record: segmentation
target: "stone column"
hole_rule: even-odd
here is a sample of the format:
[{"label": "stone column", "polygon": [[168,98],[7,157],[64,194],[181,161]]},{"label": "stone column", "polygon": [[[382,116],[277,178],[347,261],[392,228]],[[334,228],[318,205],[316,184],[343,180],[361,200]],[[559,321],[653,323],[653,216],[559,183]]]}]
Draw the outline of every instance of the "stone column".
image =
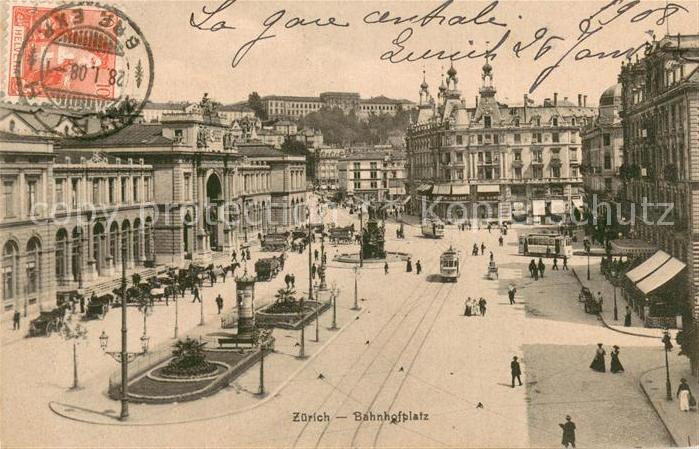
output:
[{"label": "stone column", "polygon": [[87,238],[82,237],[82,242],[84,242],[82,256],[85,266],[83,281],[92,281],[97,277],[95,248],[94,239],[94,222],[88,222]]}]

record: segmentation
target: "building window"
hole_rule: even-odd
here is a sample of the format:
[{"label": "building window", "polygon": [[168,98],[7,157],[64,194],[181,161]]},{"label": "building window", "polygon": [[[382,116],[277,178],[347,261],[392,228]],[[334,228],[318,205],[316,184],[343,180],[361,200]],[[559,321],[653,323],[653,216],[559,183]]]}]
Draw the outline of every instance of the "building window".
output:
[{"label": "building window", "polygon": [[378,186],[377,182],[375,181],[371,181],[370,186],[372,189],[376,189]]},{"label": "building window", "polygon": [[123,203],[127,203],[128,201],[128,187],[127,182],[128,184],[128,178],[122,178],[121,181],[121,202]]},{"label": "building window", "polygon": [[560,178],[560,167],[558,166],[553,166],[555,167],[551,167],[551,176],[554,178]]},{"label": "building window", "polygon": [[534,133],[532,136],[532,143],[542,143],[542,137],[541,133]]},{"label": "building window", "polygon": [[144,191],[145,201],[151,201],[152,198],[151,193],[151,181],[150,177],[145,177],[144,180]]},{"label": "building window", "polygon": [[15,208],[14,191],[15,181],[10,179],[3,180],[3,194],[4,216],[6,218],[11,218],[15,217]]},{"label": "building window", "polygon": [[569,151],[570,160],[571,162],[578,161],[578,157],[577,148],[570,148]]},{"label": "building window", "polygon": [[115,204],[115,179],[113,178],[109,178],[108,183],[108,198],[109,204]]},{"label": "building window", "polygon": [[184,177],[184,182],[183,184],[184,194],[183,196],[185,201],[190,201],[191,199],[191,174],[185,172]]},{"label": "building window", "polygon": [[483,144],[483,135],[479,134],[477,137],[478,144]]},{"label": "building window", "polygon": [[532,178],[535,179],[539,179],[543,178],[543,171],[542,167],[538,166],[534,167],[532,167]]},{"label": "building window", "polygon": [[78,192],[79,180],[77,179],[71,179],[71,204],[74,209],[78,207],[79,191]]},{"label": "building window", "polygon": [[518,180],[521,180],[522,178],[522,168],[520,167],[515,167],[514,170],[514,178]]},{"label": "building window", "polygon": [[27,211],[29,215],[34,215],[34,208],[37,202],[37,183],[38,183],[37,179],[27,179],[26,187],[27,189]]},{"label": "building window", "polygon": [[573,166],[572,168],[571,166],[571,177],[576,178],[579,176],[579,171],[577,166]]},{"label": "building window", "polygon": [[54,184],[55,202],[58,204],[62,204],[64,201],[64,179],[56,179]]},{"label": "building window", "polygon": [[41,284],[40,274],[41,270],[40,264],[41,260],[41,245],[38,239],[35,237],[28,242],[27,247],[26,278],[26,294],[34,294],[39,291]]},{"label": "building window", "polygon": [[361,187],[361,183],[359,182],[354,182],[354,188],[355,190],[359,190]]},{"label": "building window", "polygon": [[354,162],[353,165],[353,167],[355,171],[360,170],[360,163],[358,162]]},{"label": "building window", "polygon": [[99,179],[93,179],[92,184],[92,203],[96,205],[99,204],[100,200],[99,193]]},{"label": "building window", "polygon": [[517,161],[522,161],[522,154],[521,150],[515,150],[514,153],[514,160]]},{"label": "building window", "polygon": [[603,145],[605,146],[609,146],[611,143],[610,134],[603,134]]},{"label": "building window", "polygon": [[457,145],[463,145],[463,139],[462,135],[457,135],[456,137],[456,141]]},{"label": "building window", "polygon": [[353,179],[357,180],[360,179],[361,179],[361,172],[357,171],[354,171],[353,174]]},{"label": "building window", "polygon": [[560,149],[558,148],[552,148],[551,151],[551,159],[555,159],[560,160]]},{"label": "building window", "polygon": [[491,116],[486,115],[485,117],[484,115],[484,127],[487,128],[491,128],[492,124],[492,120]]},{"label": "building window", "polygon": [[140,201],[139,192],[139,178],[133,178],[133,194],[132,196],[133,202],[138,202]]},{"label": "building window", "polygon": [[542,163],[543,161],[543,157],[542,150],[533,150],[532,152],[533,160],[536,162]]},{"label": "building window", "polygon": [[493,142],[494,144],[498,144],[499,142],[499,136],[498,134],[494,134],[493,137]]},{"label": "building window", "polygon": [[555,116],[552,120],[552,126],[557,127],[559,124],[558,118],[556,117]]},{"label": "building window", "polygon": [[521,134],[517,133],[515,133],[514,136],[514,142],[517,143],[521,143]]},{"label": "building window", "polygon": [[609,170],[612,168],[611,165],[611,154],[609,153],[605,153],[604,156],[604,168],[605,170]]},{"label": "building window", "polygon": [[559,133],[552,133],[552,142],[555,143],[559,143],[560,141]]},{"label": "building window", "polygon": [[19,255],[19,251],[16,243],[12,241],[8,241],[3,248],[2,259],[3,291],[3,298],[5,301],[12,300],[15,296],[17,288],[17,274]]}]

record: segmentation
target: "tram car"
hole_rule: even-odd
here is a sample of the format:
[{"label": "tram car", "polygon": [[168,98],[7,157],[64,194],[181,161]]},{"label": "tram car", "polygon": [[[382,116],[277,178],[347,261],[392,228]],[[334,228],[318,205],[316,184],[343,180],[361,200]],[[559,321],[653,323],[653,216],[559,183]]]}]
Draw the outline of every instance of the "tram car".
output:
[{"label": "tram car", "polygon": [[421,228],[421,232],[424,237],[435,238],[442,238],[444,235],[444,224],[440,221],[432,220],[423,222]]},{"label": "tram car", "polygon": [[440,256],[440,274],[443,282],[456,282],[460,274],[460,262],[458,253],[451,247]]}]

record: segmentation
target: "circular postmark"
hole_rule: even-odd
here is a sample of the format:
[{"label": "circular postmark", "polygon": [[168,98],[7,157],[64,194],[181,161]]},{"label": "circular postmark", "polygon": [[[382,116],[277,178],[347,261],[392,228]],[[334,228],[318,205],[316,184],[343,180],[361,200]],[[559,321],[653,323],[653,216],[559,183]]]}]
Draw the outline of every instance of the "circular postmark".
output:
[{"label": "circular postmark", "polygon": [[46,106],[68,115],[94,121],[91,125],[85,123],[82,137],[93,137],[113,133],[132,123],[139,115],[151,93],[154,77],[154,63],[151,49],[145,37],[137,25],[121,11],[112,6],[89,1],[82,1],[67,4],[51,9],[36,20],[26,33],[16,59],[14,75],[17,94],[25,104],[36,106]]}]

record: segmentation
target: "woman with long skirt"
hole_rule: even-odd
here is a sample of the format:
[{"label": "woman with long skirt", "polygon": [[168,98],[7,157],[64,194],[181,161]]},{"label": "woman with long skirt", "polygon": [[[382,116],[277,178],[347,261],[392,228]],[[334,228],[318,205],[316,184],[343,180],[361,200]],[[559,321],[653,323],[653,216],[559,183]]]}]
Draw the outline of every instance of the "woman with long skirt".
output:
[{"label": "woman with long skirt", "polygon": [[681,378],[680,384],[677,391],[677,395],[676,395],[679,399],[679,406],[680,410],[686,412],[690,410],[690,404],[691,391],[687,382],[685,378]]},{"label": "woman with long skirt", "polygon": [[468,297],[465,302],[464,306],[465,308],[464,312],[464,316],[470,317],[472,315],[471,300],[471,299],[472,298]]},{"label": "woman with long skirt", "polygon": [[606,372],[606,368],[605,359],[606,351],[602,348],[603,344],[598,342],[598,347],[594,358],[590,366],[590,368],[598,372]]},{"label": "woman with long skirt", "polygon": [[613,345],[613,350],[610,354],[611,359],[610,364],[610,369],[611,373],[615,373],[624,372],[624,369],[619,359],[619,348],[617,345]]},{"label": "woman with long skirt", "polygon": [[631,317],[632,319],[631,312],[631,308],[628,306],[626,306],[625,317],[624,322],[624,326],[626,327],[630,327],[631,325]]}]

